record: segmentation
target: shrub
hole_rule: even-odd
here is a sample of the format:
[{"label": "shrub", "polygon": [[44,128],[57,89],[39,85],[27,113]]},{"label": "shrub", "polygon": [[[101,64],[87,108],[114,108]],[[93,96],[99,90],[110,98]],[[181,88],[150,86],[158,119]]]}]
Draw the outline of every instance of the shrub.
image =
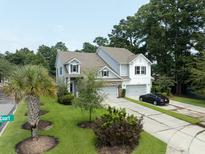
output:
[{"label": "shrub", "polygon": [[58,81],[57,88],[57,96],[60,97],[65,95],[68,94],[67,85],[62,81]]},{"label": "shrub", "polygon": [[142,130],[143,125],[142,124],[143,117],[142,117],[138,120],[135,116],[131,115],[127,115],[124,109],[118,110],[114,108],[109,107],[108,109],[108,113],[105,114],[96,120],[96,126],[94,129],[97,139],[97,145],[100,146],[118,146],[127,145],[133,148],[139,143],[139,140],[140,134]]},{"label": "shrub", "polygon": [[62,96],[59,96],[58,98],[58,102],[61,104],[67,105],[71,105],[74,98],[74,96],[70,93],[67,94]]}]

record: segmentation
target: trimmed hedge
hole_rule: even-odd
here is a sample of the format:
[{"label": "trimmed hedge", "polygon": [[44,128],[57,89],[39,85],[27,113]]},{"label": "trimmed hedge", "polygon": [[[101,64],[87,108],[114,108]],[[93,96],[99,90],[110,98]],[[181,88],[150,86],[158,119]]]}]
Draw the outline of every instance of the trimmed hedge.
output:
[{"label": "trimmed hedge", "polygon": [[67,105],[71,105],[74,98],[74,96],[70,93],[68,93],[68,94],[60,96],[58,96],[58,102],[61,104]]}]

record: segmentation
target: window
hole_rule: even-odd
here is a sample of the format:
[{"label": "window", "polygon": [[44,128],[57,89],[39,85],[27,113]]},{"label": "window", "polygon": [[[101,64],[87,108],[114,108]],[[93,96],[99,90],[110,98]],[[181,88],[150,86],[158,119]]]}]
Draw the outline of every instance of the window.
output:
[{"label": "window", "polygon": [[141,74],[146,75],[146,67],[145,66],[141,66]]},{"label": "window", "polygon": [[56,74],[58,77],[58,67],[56,70]]},{"label": "window", "polygon": [[102,73],[102,77],[108,77],[109,75],[109,71],[107,70],[103,70]]},{"label": "window", "polygon": [[60,75],[62,75],[62,67],[60,67]]},{"label": "window", "polygon": [[137,74],[140,75],[138,74],[145,75],[146,75],[146,66],[135,66],[135,74]]},{"label": "window", "polygon": [[135,66],[135,74],[140,74],[140,66]]},{"label": "window", "polygon": [[70,69],[71,67],[71,73],[78,73],[79,67],[78,69],[78,65],[71,65]]}]

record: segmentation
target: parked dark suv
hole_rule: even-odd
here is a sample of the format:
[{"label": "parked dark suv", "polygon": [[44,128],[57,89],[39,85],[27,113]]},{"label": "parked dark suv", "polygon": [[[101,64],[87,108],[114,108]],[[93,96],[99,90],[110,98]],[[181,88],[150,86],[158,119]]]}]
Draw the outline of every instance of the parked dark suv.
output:
[{"label": "parked dark suv", "polygon": [[149,94],[141,95],[139,98],[140,101],[142,101],[150,103],[156,105],[165,105],[169,103],[169,99],[166,97],[160,94],[150,94],[152,93]]}]

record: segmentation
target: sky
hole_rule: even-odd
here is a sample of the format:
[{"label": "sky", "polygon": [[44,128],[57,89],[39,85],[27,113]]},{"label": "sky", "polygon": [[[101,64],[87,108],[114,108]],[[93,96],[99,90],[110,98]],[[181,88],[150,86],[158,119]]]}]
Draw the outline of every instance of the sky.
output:
[{"label": "sky", "polygon": [[60,41],[64,42],[70,51],[81,49],[84,42],[92,42],[98,36],[108,37],[106,35],[110,33],[114,25],[118,24],[120,20],[125,18],[128,16],[134,15],[141,6],[149,2],[149,0],[0,0],[0,53],[4,53],[6,51],[15,52],[15,50],[25,47],[36,51],[39,46],[43,44],[50,46],[54,45]]}]

